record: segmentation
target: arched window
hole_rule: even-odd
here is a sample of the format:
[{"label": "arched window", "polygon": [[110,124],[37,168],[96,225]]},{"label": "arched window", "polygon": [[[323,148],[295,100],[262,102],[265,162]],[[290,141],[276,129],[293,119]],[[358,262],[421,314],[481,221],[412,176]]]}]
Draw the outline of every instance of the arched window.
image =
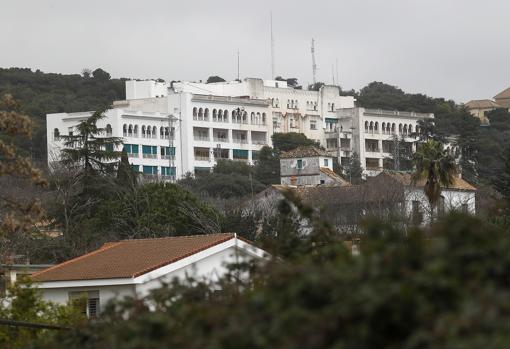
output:
[{"label": "arched window", "polygon": [[403,130],[404,135],[407,135],[407,125],[405,124],[404,123]]},{"label": "arched window", "polygon": [[161,125],[160,130],[160,138],[162,139],[166,138],[164,136],[164,129]]},{"label": "arched window", "polygon": [[217,121],[217,110],[215,109],[213,109],[212,113],[213,121]]},{"label": "arched window", "polygon": [[220,108],[220,110],[218,110],[218,120],[219,122],[223,122],[223,112]]},{"label": "arched window", "polygon": [[261,116],[260,112],[257,112],[256,115],[256,123],[259,124],[261,123]]},{"label": "arched window", "polygon": [[131,137],[133,136],[133,125],[130,124],[128,128],[128,136]]},{"label": "arched window", "polygon": [[138,125],[135,125],[134,128],[134,137],[138,137]]},{"label": "arched window", "polygon": [[198,117],[200,120],[203,116],[203,110],[201,107],[198,112]]},{"label": "arched window", "polygon": [[146,127],[147,126],[143,125],[142,124],[141,131],[142,138],[146,138]]},{"label": "arched window", "polygon": [[409,124],[408,129],[409,134],[412,134],[413,132],[413,128],[412,124]]},{"label": "arched window", "polygon": [[379,125],[378,122],[375,122],[374,129],[374,130],[377,134],[378,132]]},{"label": "arched window", "polygon": [[53,133],[53,137],[54,141],[59,141],[60,135],[59,129],[57,128],[55,128]]},{"label": "arched window", "polygon": [[368,132],[369,128],[369,124],[368,121],[365,121],[365,132]]},{"label": "arched window", "polygon": [[265,125],[266,123],[266,113],[262,113],[262,124]]},{"label": "arched window", "polygon": [[197,116],[197,107],[194,107],[193,110],[193,116],[195,120]]},{"label": "arched window", "polygon": [[373,122],[370,122],[369,127],[369,131],[372,132],[373,132],[374,128],[373,129],[374,125]]},{"label": "arched window", "polygon": [[123,136],[126,137],[127,135],[127,126],[125,123],[123,126]]},{"label": "arched window", "polygon": [[334,111],[335,110],[335,106],[334,103],[331,103],[331,111]]},{"label": "arched window", "polygon": [[204,116],[204,120],[208,120],[209,118],[209,109],[207,108],[205,108]]},{"label": "arched window", "polygon": [[250,120],[251,124],[256,124],[255,113],[253,112],[251,112],[250,116]]},{"label": "arched window", "polygon": [[155,126],[153,126],[152,131],[152,138],[157,138],[157,127]]},{"label": "arched window", "polygon": [[386,124],[384,121],[381,126],[382,126],[382,133],[385,134],[386,132]]},{"label": "arched window", "polygon": [[402,124],[399,124],[399,134],[402,134],[403,128],[402,129]]},{"label": "arched window", "polygon": [[248,121],[248,113],[245,111],[242,116],[242,123],[247,123]]},{"label": "arched window", "polygon": [[392,129],[391,130],[392,134],[395,134],[396,130],[396,125],[394,122],[392,125]]},{"label": "arched window", "polygon": [[279,107],[279,100],[277,97],[276,101],[276,105],[275,105],[278,109]]},{"label": "arched window", "polygon": [[224,122],[229,122],[229,112],[228,110],[224,110],[223,118]]},{"label": "arched window", "polygon": [[295,100],[294,103],[294,108],[297,109],[298,109],[298,100]]},{"label": "arched window", "polygon": [[165,139],[169,139],[170,135],[169,127],[165,127],[164,131]]},{"label": "arched window", "polygon": [[107,124],[106,129],[106,133],[107,137],[111,137],[112,135],[112,128],[110,124]]}]

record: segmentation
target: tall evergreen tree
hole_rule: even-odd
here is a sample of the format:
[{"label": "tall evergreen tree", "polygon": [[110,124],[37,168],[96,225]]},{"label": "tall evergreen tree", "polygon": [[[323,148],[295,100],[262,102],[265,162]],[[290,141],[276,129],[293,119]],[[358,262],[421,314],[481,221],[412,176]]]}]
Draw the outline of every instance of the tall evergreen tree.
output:
[{"label": "tall evergreen tree", "polygon": [[130,165],[126,151],[122,151],[120,161],[117,170],[117,183],[120,188],[132,188],[136,186],[137,182],[136,174],[135,173]]},{"label": "tall evergreen tree", "polygon": [[80,168],[85,181],[100,175],[113,175],[118,159],[120,158],[121,152],[114,149],[122,144],[122,138],[109,136],[104,128],[97,127],[97,122],[105,117],[105,113],[106,109],[102,109],[95,112],[88,118],[77,125],[75,133],[61,137],[64,143],[64,149],[61,150],[61,161],[63,165],[71,167]]}]

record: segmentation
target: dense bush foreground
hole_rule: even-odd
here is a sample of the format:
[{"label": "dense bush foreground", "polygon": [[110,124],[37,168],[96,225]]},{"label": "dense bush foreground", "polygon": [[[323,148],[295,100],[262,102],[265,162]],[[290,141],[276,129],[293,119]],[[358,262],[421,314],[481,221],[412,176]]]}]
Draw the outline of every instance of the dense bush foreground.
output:
[{"label": "dense bush foreground", "polygon": [[[145,301],[128,301],[111,308],[100,321],[61,335],[48,344],[36,343],[37,348],[237,348],[508,348],[510,344],[510,254],[510,238],[509,231],[466,216],[450,216],[429,232],[413,231],[405,235],[382,223],[368,223],[366,239],[362,240],[360,256],[352,256],[341,242],[333,240],[325,228],[319,228],[308,238],[300,240],[284,229],[278,240],[282,257],[255,271],[251,282],[247,285],[232,276],[223,281],[223,292],[213,292],[204,284],[192,287],[174,285],[162,288]],[[148,311],[148,303],[155,305],[156,311]]]}]

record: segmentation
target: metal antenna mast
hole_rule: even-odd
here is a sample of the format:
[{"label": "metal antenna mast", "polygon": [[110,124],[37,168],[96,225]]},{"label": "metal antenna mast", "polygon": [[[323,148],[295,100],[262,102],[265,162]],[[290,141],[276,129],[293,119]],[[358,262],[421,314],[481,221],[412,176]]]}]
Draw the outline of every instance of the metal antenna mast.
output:
[{"label": "metal antenna mast", "polygon": [[312,63],[313,79],[313,83],[314,85],[317,81],[316,77],[317,71],[317,69],[315,57],[315,41],[316,40],[312,39],[311,49],[312,59]]},{"label": "metal antenna mast", "polygon": [[273,29],[273,21],[272,12],[270,12],[270,27],[271,47],[271,79],[274,79],[275,77],[275,58],[274,54],[275,54],[274,42]]},{"label": "metal antenna mast", "polygon": [[238,49],[237,54],[237,80],[240,81],[240,52]]}]

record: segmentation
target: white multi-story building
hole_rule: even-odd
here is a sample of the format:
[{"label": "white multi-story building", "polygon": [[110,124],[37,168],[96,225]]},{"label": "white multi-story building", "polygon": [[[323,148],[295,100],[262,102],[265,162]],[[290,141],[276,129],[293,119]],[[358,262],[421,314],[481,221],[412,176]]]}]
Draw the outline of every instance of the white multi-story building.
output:
[{"label": "white multi-story building", "polygon": [[[329,124],[325,121],[334,117],[339,108],[354,107],[354,98],[341,96],[338,86],[324,86],[318,91],[299,90],[288,87],[285,81],[266,81],[259,79],[247,79],[243,81],[206,84],[181,82],[172,84],[149,81],[126,81],[126,101],[115,101],[112,108],[106,112],[106,117],[100,121],[98,126],[106,128],[110,136],[123,137],[124,145],[134,169],[150,176],[158,175],[169,178],[180,177],[189,172],[194,173],[209,171],[215,164],[217,159],[231,159],[250,163],[257,158],[258,151],[265,145],[271,145],[271,137],[274,132],[303,132],[307,137],[325,144],[324,129]],[[58,159],[62,143],[59,136],[73,133],[77,124],[90,116],[91,112],[47,114],[48,146],[48,158],[50,162]]]},{"label": "white multi-story building", "polygon": [[[376,110],[355,108],[355,99],[351,96],[340,96],[340,87],[323,85],[318,92],[287,87],[287,82],[247,78],[243,81],[223,82],[209,84],[185,82],[168,83],[151,81],[126,81],[126,100],[114,102],[113,108],[106,112],[106,116],[98,125],[108,129],[108,135],[123,137],[124,145],[134,169],[150,176],[162,176],[166,178],[178,178],[186,174],[210,171],[218,159],[229,159],[253,163],[263,145],[271,145],[271,136],[275,133],[297,132],[317,141],[345,165],[353,152],[358,153],[362,167],[366,168],[366,174],[375,175],[391,162],[391,143],[395,135],[402,135],[413,149],[416,138],[412,135],[417,128],[417,121],[426,118],[434,118],[432,114]],[[57,160],[62,146],[59,136],[73,132],[76,125],[89,116],[92,112],[47,114],[48,146],[49,162]]]},{"label": "white multi-story building", "polygon": [[420,131],[418,121],[426,119],[433,119],[435,115],[421,113],[359,108],[345,108],[337,111],[336,120],[332,120],[333,126],[325,128],[326,146],[327,150],[338,155],[341,165],[347,165],[354,151],[358,154],[361,165],[365,170],[365,174],[369,176],[375,176],[384,169],[393,170],[394,166],[393,160],[394,154],[393,149],[397,140],[401,143],[400,147],[407,149],[409,155],[416,150],[417,135]]}]

